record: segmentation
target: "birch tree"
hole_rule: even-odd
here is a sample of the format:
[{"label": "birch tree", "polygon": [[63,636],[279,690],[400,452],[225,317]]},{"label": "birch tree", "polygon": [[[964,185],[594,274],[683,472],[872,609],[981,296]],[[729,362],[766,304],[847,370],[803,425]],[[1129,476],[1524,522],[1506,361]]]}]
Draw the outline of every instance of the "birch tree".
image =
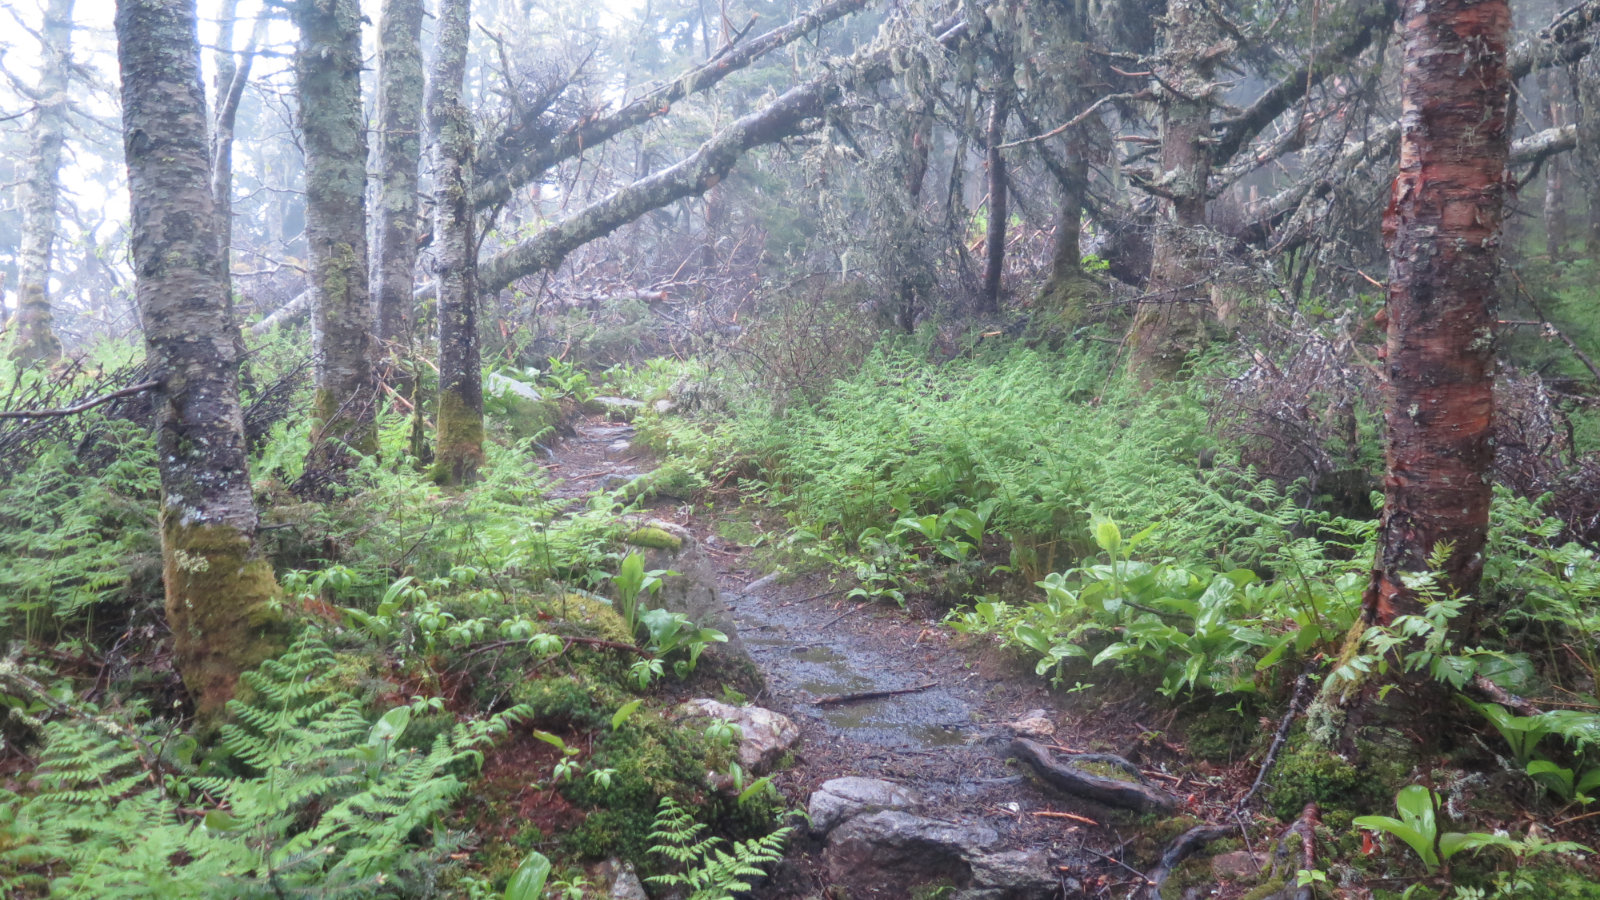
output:
[{"label": "birch tree", "polygon": [[365,190],[366,184],[367,138],[361,100],[361,13],[358,0],[299,0],[292,9],[300,34],[294,61],[300,128],[306,167],[306,211],[314,309],[312,319],[315,384],[313,446],[307,461],[307,476],[336,479],[355,462],[352,453],[376,454],[376,387],[371,356],[374,316],[368,288]]},{"label": "birch tree", "polygon": [[237,336],[220,264],[221,247],[212,190],[206,114],[193,0],[119,0],[116,21],[122,89],[124,147],[130,184],[136,295],[145,331],[146,353],[156,379],[156,440],[162,487],[160,519],[167,618],[174,637],[175,663],[202,716],[216,716],[233,693],[239,674],[276,652],[285,631],[270,603],[277,589],[272,568],[256,549],[258,514],[253,501],[238,386]]},{"label": "birch tree", "polygon": [[423,67],[421,50],[422,0],[385,0],[380,17],[378,46],[376,182],[371,275],[379,338],[388,347],[410,348],[412,337],[414,276],[418,234],[418,176],[422,145]]},{"label": "birch tree", "polygon": [[30,152],[18,198],[23,215],[17,291],[18,309],[13,321],[8,356],[21,365],[48,364],[60,359],[62,347],[54,329],[49,287],[55,241],[59,226],[59,179],[70,101],[70,79],[74,0],[49,0],[45,9],[41,40],[41,76],[31,98],[36,107],[30,131]]},{"label": "birch tree", "polygon": [[473,136],[470,113],[462,100],[470,24],[470,0],[441,0],[437,47],[430,77],[427,108],[434,188],[434,257],[439,327],[439,389],[435,479],[454,485],[472,479],[483,459],[484,432],[473,236],[472,174]]}]

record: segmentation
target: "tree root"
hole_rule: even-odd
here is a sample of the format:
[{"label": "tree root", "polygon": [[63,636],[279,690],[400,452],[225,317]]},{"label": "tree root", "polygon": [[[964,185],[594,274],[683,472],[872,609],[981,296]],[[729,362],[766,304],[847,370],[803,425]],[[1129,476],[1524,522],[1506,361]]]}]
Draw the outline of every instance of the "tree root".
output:
[{"label": "tree root", "polygon": [[[1029,765],[1044,782],[1061,791],[1108,805],[1143,812],[1169,812],[1177,807],[1177,798],[1144,783],[1136,767],[1124,759],[1105,754],[1088,754],[1068,756],[1064,762],[1058,762],[1047,748],[1031,740],[1016,738],[1008,746],[1008,754]],[[1113,765],[1127,772],[1140,780],[1132,781],[1095,775],[1072,764],[1079,761]]]},{"label": "tree root", "polygon": [[1173,871],[1186,859],[1212,841],[1226,837],[1238,830],[1236,826],[1201,825],[1187,830],[1172,842],[1163,852],[1155,867],[1145,874],[1147,884],[1139,900],[1162,900],[1162,887]]}]

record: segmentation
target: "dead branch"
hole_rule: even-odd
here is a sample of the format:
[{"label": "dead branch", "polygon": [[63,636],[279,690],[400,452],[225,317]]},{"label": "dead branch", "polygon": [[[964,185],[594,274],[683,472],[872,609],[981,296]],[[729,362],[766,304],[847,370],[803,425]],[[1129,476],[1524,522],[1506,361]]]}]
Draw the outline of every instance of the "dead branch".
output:
[{"label": "dead branch", "polygon": [[117,399],[133,395],[160,386],[160,380],[150,380],[97,397],[70,407],[35,411],[25,410],[0,412],[0,419],[32,419],[70,416],[81,413]]},{"label": "dead branch", "polygon": [[869,691],[825,696],[816,699],[814,703],[819,706],[851,703],[919,692],[936,686],[937,682],[930,682],[915,687],[898,689]]}]

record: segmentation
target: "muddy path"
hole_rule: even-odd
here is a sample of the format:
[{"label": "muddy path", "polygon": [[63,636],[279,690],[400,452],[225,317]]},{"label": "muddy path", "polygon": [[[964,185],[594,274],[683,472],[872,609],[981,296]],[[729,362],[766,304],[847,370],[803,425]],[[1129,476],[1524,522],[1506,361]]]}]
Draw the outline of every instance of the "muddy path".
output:
[{"label": "muddy path", "polygon": [[[819,574],[783,580],[762,571],[750,551],[718,535],[716,525],[691,503],[665,498],[651,503],[647,515],[681,526],[695,535],[713,566],[720,596],[767,687],[750,702],[784,713],[804,734],[792,766],[776,777],[781,790],[799,805],[828,780],[855,775],[902,785],[921,795],[915,815],[984,835],[986,853],[1028,853],[1029,865],[1054,883],[1048,890],[994,891],[983,896],[1124,897],[1142,885],[1137,873],[1113,858],[1125,855],[1141,825],[1134,815],[1048,790],[1007,760],[1007,748],[1021,721],[1031,737],[1060,750],[1111,749],[1128,738],[1129,728],[1084,721],[1056,704],[1042,681],[984,643],[963,637],[940,624],[936,613],[846,598],[850,585]],[[571,434],[553,446],[546,468],[564,482],[554,494],[577,502],[593,490],[617,487],[654,467],[648,453],[632,444],[633,429],[615,416],[589,415],[574,422]],[[865,872],[842,871],[819,836],[795,842],[790,858],[758,897],[907,897],[917,893],[898,876],[886,880]],[[884,695],[855,701],[852,696],[870,693]]]}]

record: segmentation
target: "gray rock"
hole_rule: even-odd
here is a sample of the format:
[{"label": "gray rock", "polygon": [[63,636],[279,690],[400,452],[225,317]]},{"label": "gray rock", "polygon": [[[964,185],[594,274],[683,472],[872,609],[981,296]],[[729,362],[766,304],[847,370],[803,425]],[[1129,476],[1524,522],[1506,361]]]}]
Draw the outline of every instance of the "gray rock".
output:
[{"label": "gray rock", "polygon": [[511,395],[527,400],[538,402],[543,400],[542,394],[533,386],[498,372],[488,374],[484,387],[487,393],[493,396]]},{"label": "gray rock", "polygon": [[[646,570],[665,569],[679,574],[665,579],[659,592],[649,600],[650,605],[681,613],[698,625],[715,629],[728,635],[728,643],[711,645],[705,653],[734,662],[749,662],[748,654],[739,637],[736,623],[717,586],[715,568],[691,533],[677,525],[659,520],[650,520],[642,524],[627,540],[645,551]],[[676,539],[671,541],[656,540],[662,532]]]},{"label": "gray rock", "polygon": [[707,716],[717,718],[738,726],[741,732],[737,750],[739,765],[748,773],[759,775],[767,773],[779,759],[796,745],[800,737],[799,728],[787,717],[762,707],[748,706],[733,706],[714,700],[702,698],[688,701],[679,708],[680,713],[690,716]]},{"label": "gray rock", "polygon": [[808,812],[813,833],[823,835],[845,821],[857,815],[888,809],[907,809],[919,805],[923,800],[918,792],[889,781],[855,776],[849,776],[827,780],[809,797]]},{"label": "gray rock", "polygon": [[605,491],[615,490],[629,485],[639,480],[643,476],[637,473],[631,474],[612,472],[604,475],[599,479],[598,484],[599,489]]},{"label": "gray rock", "polygon": [[852,817],[830,833],[823,855],[830,878],[839,883],[862,884],[895,896],[905,896],[911,886],[943,881],[964,887],[973,886],[972,860],[981,856],[1000,839],[994,830],[981,824],[964,825],[920,817],[894,809]]},{"label": "gray rock", "polygon": [[1050,719],[1046,710],[1036,709],[1026,713],[1020,718],[1006,726],[1015,734],[1037,740],[1048,740],[1054,735],[1055,725]]},{"label": "gray rock", "polygon": [[609,896],[614,900],[649,900],[649,896],[632,865],[624,863],[620,868],[612,884]]},{"label": "gray rock", "polygon": [[607,409],[622,410],[633,410],[641,408],[645,405],[642,401],[633,399],[614,396],[599,396],[592,398],[593,402]]},{"label": "gray rock", "polygon": [[955,894],[957,900],[1047,900],[1060,894],[1060,884],[1047,853],[1042,850],[1013,850],[978,854],[969,860],[972,876],[972,887]]},{"label": "gray rock", "polygon": [[653,404],[653,408],[656,413],[663,415],[669,414],[677,409],[678,405],[675,401],[668,399],[659,399]]},{"label": "gray rock", "polygon": [[769,586],[776,584],[783,572],[779,571],[766,575],[747,585],[744,589],[746,593],[755,593]]}]

